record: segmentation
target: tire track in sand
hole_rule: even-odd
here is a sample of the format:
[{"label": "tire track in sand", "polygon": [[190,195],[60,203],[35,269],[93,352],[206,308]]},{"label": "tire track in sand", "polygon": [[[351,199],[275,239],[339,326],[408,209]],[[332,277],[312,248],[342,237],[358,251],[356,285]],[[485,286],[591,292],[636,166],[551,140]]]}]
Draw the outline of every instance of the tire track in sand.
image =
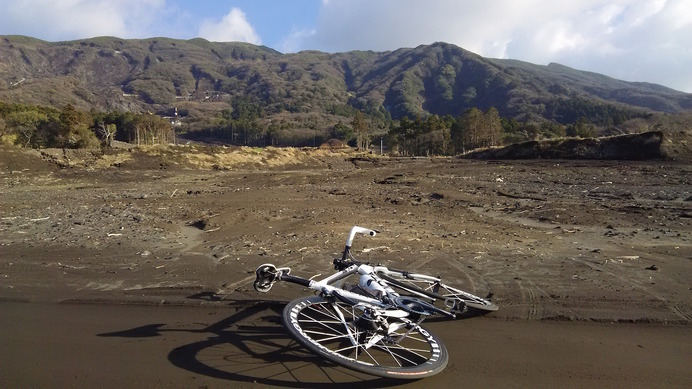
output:
[{"label": "tire track in sand", "polygon": [[528,320],[538,320],[542,318],[543,310],[539,300],[533,288],[525,286],[522,281],[516,280],[518,286],[521,294],[522,300],[522,305],[526,307],[526,311],[525,316]]},{"label": "tire track in sand", "polygon": [[672,311],[684,320],[688,322],[692,322],[692,308],[679,304],[677,304],[670,307]]},{"label": "tire track in sand", "polygon": [[679,304],[674,304],[669,301],[663,296],[651,288],[646,286],[642,283],[629,277],[623,276],[607,269],[602,265],[595,264],[585,260],[573,257],[572,260],[587,266],[597,271],[601,272],[621,281],[624,285],[628,285],[641,291],[653,297],[658,300],[674,314],[687,322],[692,322],[692,310],[690,307]]}]

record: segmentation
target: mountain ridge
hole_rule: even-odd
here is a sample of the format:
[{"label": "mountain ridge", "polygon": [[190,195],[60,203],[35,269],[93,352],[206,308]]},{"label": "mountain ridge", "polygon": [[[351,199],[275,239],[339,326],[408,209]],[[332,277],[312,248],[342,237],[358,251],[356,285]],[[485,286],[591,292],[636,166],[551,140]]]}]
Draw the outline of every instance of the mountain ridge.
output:
[{"label": "mountain ridge", "polygon": [[338,122],[348,122],[356,109],[362,111],[375,121],[432,115],[460,115],[470,108],[497,108],[502,116],[523,121],[553,121],[566,125],[582,115],[595,122],[602,120],[600,110],[607,109],[625,117],[644,115],[648,112],[677,113],[692,110],[692,95],[656,84],[622,81],[597,73],[578,70],[559,64],[538,65],[518,60],[486,58],[452,44],[441,42],[390,51],[357,51],[330,53],[311,50],[284,54],[268,47],[236,42],[210,42],[200,38],[185,40],[166,38],[127,39],[104,37],[50,43],[33,37],[0,35],[0,100],[30,104],[62,106],[68,103],[85,110],[171,113],[174,107],[190,117],[189,124],[193,129],[213,126],[215,117],[235,101],[249,101],[261,110],[260,115],[265,121],[282,120],[292,125],[325,128]]}]

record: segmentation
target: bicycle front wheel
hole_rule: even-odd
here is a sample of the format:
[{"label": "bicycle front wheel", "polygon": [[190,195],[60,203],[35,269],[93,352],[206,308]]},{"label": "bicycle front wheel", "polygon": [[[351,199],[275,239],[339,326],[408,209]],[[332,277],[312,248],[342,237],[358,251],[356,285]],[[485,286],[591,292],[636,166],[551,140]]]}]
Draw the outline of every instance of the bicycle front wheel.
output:
[{"label": "bicycle front wheel", "polygon": [[445,347],[436,336],[412,322],[405,319],[389,318],[388,325],[390,330],[386,332],[364,324],[363,313],[359,308],[341,302],[314,296],[297,299],[288,304],[283,311],[283,318],[286,328],[297,341],[312,352],[344,367],[376,376],[403,379],[419,379],[437,374],[447,366],[448,354]]}]

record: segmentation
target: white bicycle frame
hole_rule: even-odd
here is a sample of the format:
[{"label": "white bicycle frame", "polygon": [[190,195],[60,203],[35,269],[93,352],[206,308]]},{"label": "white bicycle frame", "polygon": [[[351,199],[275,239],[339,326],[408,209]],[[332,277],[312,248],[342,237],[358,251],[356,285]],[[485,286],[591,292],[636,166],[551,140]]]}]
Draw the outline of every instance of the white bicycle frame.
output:
[{"label": "white bicycle frame", "polygon": [[[412,273],[406,271],[394,270],[382,265],[370,266],[371,274],[384,274],[390,276],[397,276],[412,280],[427,281],[439,284],[442,278],[422,274]],[[347,239],[345,248],[342,256],[342,260],[346,260],[349,255],[352,244],[356,234],[361,234],[373,237],[377,234],[377,231],[357,226],[353,226]],[[424,298],[437,298],[437,296],[432,296],[421,293],[417,290],[400,285],[398,287],[416,296]],[[445,299],[444,305],[452,310],[457,305],[456,299]],[[381,278],[377,277],[378,283],[383,284],[392,292],[396,293],[388,285],[386,281],[382,282]],[[358,271],[362,274],[367,274],[362,272]]]},{"label": "white bicycle frame", "polygon": [[[390,323],[385,320],[377,322],[383,325],[386,330],[371,337],[367,344],[360,346],[352,329],[348,324],[340,308],[332,301],[334,311],[345,328],[353,346],[370,348],[386,336],[405,328],[410,325],[408,333],[416,329],[426,316],[434,312],[454,317],[453,313],[439,309],[423,301],[410,299],[406,302],[414,305],[404,309],[398,306],[400,295],[385,281],[377,273],[402,276],[413,279],[422,279],[439,282],[439,278],[418,274],[397,271],[393,271],[384,266],[374,266],[367,264],[352,264],[332,275],[320,280],[306,279],[289,275],[290,268],[274,268],[273,272],[278,277],[270,283],[280,280],[296,283],[318,292],[323,296],[330,297],[350,305],[354,310],[359,309],[365,312],[369,310],[373,312],[375,317],[388,317],[407,320],[401,320]],[[357,274],[359,275],[359,285],[365,276],[373,293],[373,297],[334,286],[337,282]],[[353,239],[358,233],[375,237],[377,231],[355,226],[351,230],[346,243],[343,260],[349,255]],[[422,314],[415,321],[407,318],[413,313]],[[431,297],[411,290],[421,297]],[[300,331],[299,323],[292,323],[296,328]],[[258,269],[265,267],[273,267],[273,265],[261,265]]]},{"label": "white bicycle frame", "polygon": [[[410,314],[402,309],[385,309],[393,305],[385,303],[379,299],[367,296],[331,285],[355,274],[359,274],[361,277],[367,275],[371,277],[383,287],[386,295],[390,298],[397,297],[400,295],[385,283],[387,282],[377,276],[375,270],[379,268],[387,269],[379,266],[375,267],[364,263],[359,265],[352,265],[347,268],[319,281],[310,280],[305,286],[324,295],[340,297],[357,303],[370,305],[371,308],[384,309],[385,316],[403,318]],[[280,279],[287,280],[291,268],[278,268],[276,272],[280,272],[284,275]]]}]

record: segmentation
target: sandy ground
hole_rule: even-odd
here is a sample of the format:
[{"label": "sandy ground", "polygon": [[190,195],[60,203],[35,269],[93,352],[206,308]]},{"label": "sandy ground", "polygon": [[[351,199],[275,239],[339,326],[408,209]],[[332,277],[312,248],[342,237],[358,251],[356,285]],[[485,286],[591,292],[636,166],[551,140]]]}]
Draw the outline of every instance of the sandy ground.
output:
[{"label": "sandy ground", "polygon": [[378,237],[357,239],[354,249],[360,259],[436,274],[472,293],[491,297],[501,310],[482,317],[428,324],[452,351],[448,368],[438,376],[408,385],[447,385],[465,380],[468,386],[590,386],[691,387],[692,332],[692,166],[681,162],[473,161],[454,159],[387,159],[319,157],[301,165],[254,165],[225,170],[191,170],[168,164],[118,163],[108,168],[64,168],[26,154],[3,150],[0,162],[0,322],[3,370],[1,386],[107,387],[126,386],[219,387],[231,383],[264,386],[319,386],[331,382],[384,386],[397,384],[357,375],[317,360],[294,344],[279,324],[281,304],[307,293],[294,285],[278,285],[267,294],[258,294],[251,286],[256,266],[268,262],[291,267],[296,275],[328,274],[352,224],[380,230]]},{"label": "sandy ground", "polygon": [[614,324],[516,320],[508,321],[482,317],[462,321],[429,323],[428,327],[443,336],[450,353],[450,364],[442,373],[430,378],[413,382],[386,380],[359,374],[323,361],[307,352],[289,338],[280,324],[281,304],[229,305],[222,308],[158,307],[103,304],[54,304],[3,302],[1,320],[3,352],[0,357],[3,372],[0,382],[4,388],[49,387],[119,388],[128,387],[209,388],[278,386],[282,387],[343,388],[404,386],[413,388],[492,387],[681,387],[690,387],[689,361],[692,356],[689,345],[689,327],[633,324]]}]

